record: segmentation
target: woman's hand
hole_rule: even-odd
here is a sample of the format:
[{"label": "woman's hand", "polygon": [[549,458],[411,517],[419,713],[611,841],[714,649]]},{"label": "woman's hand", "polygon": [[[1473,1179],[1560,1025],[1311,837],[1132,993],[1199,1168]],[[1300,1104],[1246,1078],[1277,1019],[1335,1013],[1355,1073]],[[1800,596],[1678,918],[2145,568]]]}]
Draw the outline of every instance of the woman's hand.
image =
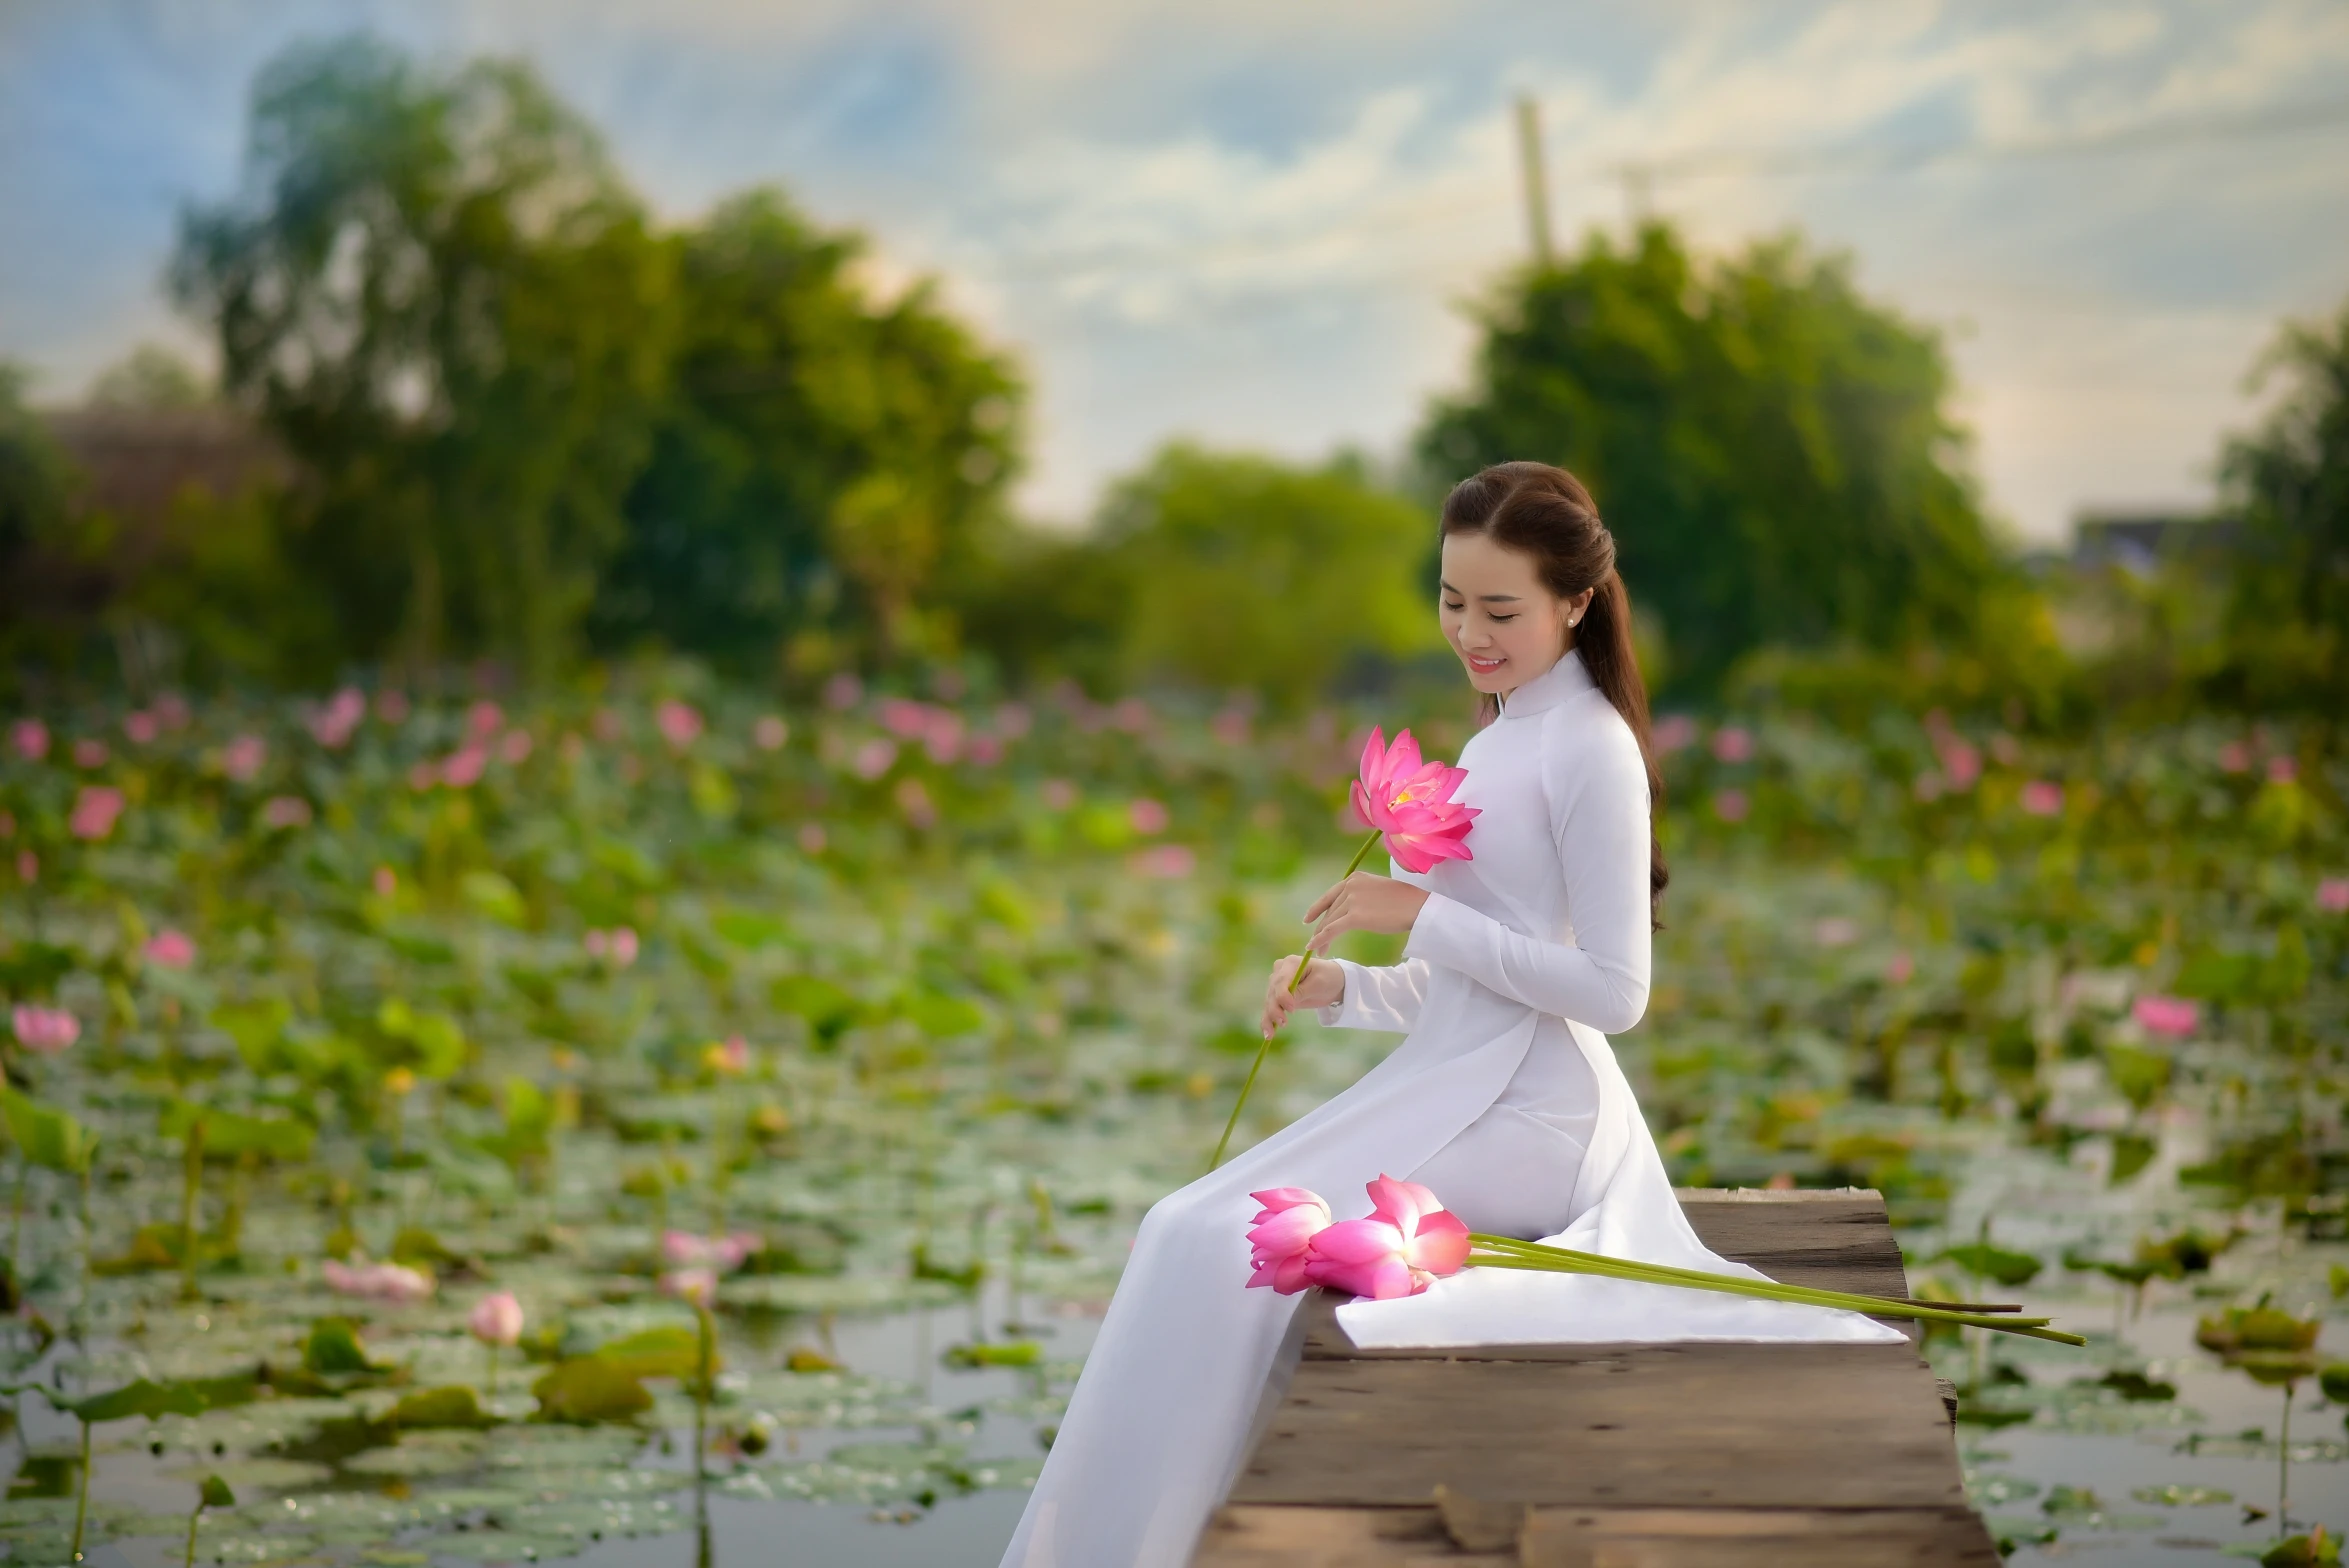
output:
[{"label": "woman's hand", "polygon": [[1325,892],[1303,917],[1309,922],[1318,922],[1306,945],[1308,952],[1326,954],[1338,935],[1355,930],[1384,933],[1408,933],[1430,893],[1415,885],[1366,872],[1357,872]]},{"label": "woman's hand", "polygon": [[[1335,961],[1288,956],[1275,961],[1268,982],[1262,1021],[1262,1034],[1268,1039],[1283,1026],[1293,1011],[1332,1005],[1342,1000],[1345,982],[1343,970]],[[1300,962],[1309,962],[1310,966],[1303,981],[1293,993],[1288,986]]]}]

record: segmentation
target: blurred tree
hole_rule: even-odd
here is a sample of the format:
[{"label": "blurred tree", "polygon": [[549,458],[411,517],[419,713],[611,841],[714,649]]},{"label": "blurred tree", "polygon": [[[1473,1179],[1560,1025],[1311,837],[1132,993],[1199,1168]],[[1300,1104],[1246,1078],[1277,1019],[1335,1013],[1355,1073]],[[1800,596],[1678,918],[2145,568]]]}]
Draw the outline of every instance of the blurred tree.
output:
[{"label": "blurred tree", "polygon": [[0,679],[14,683],[36,662],[53,666],[71,657],[80,634],[71,593],[65,591],[75,575],[69,567],[75,484],[74,468],[40,416],[29,406],[25,396],[29,376],[22,367],[0,358]]},{"label": "blurred tree", "polygon": [[1962,467],[1962,436],[1945,411],[1952,380],[1937,337],[1858,295],[1844,260],[1813,257],[1789,239],[1704,268],[1669,227],[1650,223],[1626,249],[1594,234],[1579,256],[1511,278],[1478,313],[1484,335],[1469,391],[1434,406],[1417,444],[1423,465],[1444,484],[1493,461],[1522,458],[1561,463],[1589,483],[1611,525],[1635,603],[1663,620],[1667,686],[1709,690],[1744,653],[1767,644],[1816,647],[1845,641],[1882,649],[1928,637],[1963,638],[1976,631],[1983,593],[2004,571]]},{"label": "blurred tree", "polygon": [[442,74],[420,69],[381,43],[351,39],[291,49],[262,70],[254,91],[244,194],[185,217],[171,278],[178,298],[217,330],[225,391],[264,418],[300,465],[304,480],[290,518],[290,557],[320,585],[351,655],[403,652],[421,668],[458,654],[502,654],[541,674],[568,653],[602,562],[622,540],[620,501],[641,463],[670,352],[671,249],[652,236],[591,132],[518,64],[480,61]]},{"label": "blurred tree", "polygon": [[1434,524],[1416,505],[1374,486],[1360,465],[1344,458],[1311,468],[1175,443],[1110,490],[1090,536],[1076,540],[1030,538],[1009,552],[1017,567],[994,580],[991,607],[973,613],[984,642],[1022,668],[1074,667],[1105,687],[1168,681],[1217,690],[1250,686],[1285,704],[1315,699],[1352,666],[1367,660],[1398,660],[1437,646],[1433,585],[1424,572],[1432,558]]},{"label": "blurred tree", "polygon": [[123,359],[106,368],[93,381],[85,401],[92,408],[131,411],[182,411],[203,408],[214,402],[215,392],[204,375],[180,356],[154,344],[141,344]]},{"label": "blurred tree", "polygon": [[2288,382],[2281,399],[2257,433],[2230,443],[2221,464],[2229,509],[2241,520],[2242,533],[2228,605],[2228,661],[2219,684],[2222,695],[2253,707],[2304,706],[2338,717],[2349,710],[2349,305],[2331,321],[2288,326],[2254,375],[2255,385],[2279,374]]},{"label": "blurred tree", "polygon": [[925,641],[918,610],[940,573],[959,571],[987,533],[1018,462],[1016,415],[1021,389],[1014,372],[918,289],[877,304],[855,278],[862,238],[814,228],[773,190],[736,197],[677,241],[681,324],[673,396],[656,428],[649,461],[626,498],[627,543],[605,573],[590,622],[599,644],[615,647],[647,636],[739,666],[770,659],[787,634],[871,623],[885,652]]}]

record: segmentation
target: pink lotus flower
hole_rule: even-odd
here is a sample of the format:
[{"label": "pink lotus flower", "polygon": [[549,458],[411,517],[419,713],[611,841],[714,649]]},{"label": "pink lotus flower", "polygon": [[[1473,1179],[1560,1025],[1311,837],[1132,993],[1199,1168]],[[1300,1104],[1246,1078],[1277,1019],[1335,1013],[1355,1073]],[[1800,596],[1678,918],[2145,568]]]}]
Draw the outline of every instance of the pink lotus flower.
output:
[{"label": "pink lotus flower", "polygon": [[722,1041],[706,1045],[702,1054],[702,1063],[708,1070],[723,1076],[740,1076],[748,1071],[751,1063],[749,1046],[743,1036],[735,1034]]},{"label": "pink lotus flower", "polygon": [[1907,984],[1915,975],[1915,962],[1909,953],[1903,951],[1896,953],[1886,966],[1886,977],[1890,984],[1898,986]]},{"label": "pink lotus flower", "polygon": [[1134,873],[1143,877],[1168,880],[1180,880],[1191,876],[1196,868],[1196,854],[1187,845],[1161,843],[1131,857],[1130,866]]},{"label": "pink lotus flower", "polygon": [[764,1246],[763,1240],[755,1234],[745,1232],[714,1238],[670,1228],[662,1234],[661,1249],[663,1260],[676,1269],[709,1271],[718,1274],[732,1273]]},{"label": "pink lotus flower", "polygon": [[820,823],[808,822],[801,825],[796,834],[796,840],[802,852],[812,855],[822,854],[828,846],[828,834]]},{"label": "pink lotus flower", "polygon": [[1382,1176],[1366,1187],[1374,1203],[1371,1217],[1332,1224],[1312,1237],[1312,1257],[1303,1270],[1310,1282],[1374,1299],[1391,1299],[1423,1292],[1435,1278],[1455,1273],[1466,1263],[1471,1247],[1467,1226],[1444,1208],[1427,1187]]},{"label": "pink lotus flower", "polygon": [[51,743],[50,732],[41,720],[34,718],[16,720],[10,731],[11,746],[25,761],[40,762],[47,756]]},{"label": "pink lotus flower", "polygon": [[2296,760],[2288,756],[2271,757],[2267,765],[2266,774],[2269,783],[2280,785],[2288,785],[2295,782],[2297,775]]},{"label": "pink lotus flower", "polygon": [[681,752],[689,748],[702,732],[704,725],[702,715],[690,705],[674,699],[667,699],[658,704],[655,711],[656,726],[672,750]]},{"label": "pink lotus flower", "polygon": [[932,762],[942,766],[951,764],[961,755],[965,741],[965,724],[960,715],[952,710],[940,708],[930,710],[928,725],[923,737],[924,750]]},{"label": "pink lotus flower", "polygon": [[153,714],[145,710],[135,710],[125,715],[122,724],[126,738],[136,745],[150,745],[157,737],[160,731],[160,724]]},{"label": "pink lotus flower", "polygon": [[110,751],[104,742],[93,738],[83,738],[75,741],[72,747],[72,757],[76,766],[86,769],[96,769],[104,766],[109,759]]},{"label": "pink lotus flower", "polygon": [[2329,877],[2321,880],[2316,891],[2316,901],[2320,909],[2330,913],[2349,913],[2349,878]]},{"label": "pink lotus flower", "polygon": [[468,1327],[472,1335],[487,1346],[512,1346],[519,1340],[525,1321],[523,1309],[512,1292],[502,1291],[483,1297],[469,1313]]},{"label": "pink lotus flower", "polygon": [[508,766],[519,766],[528,759],[534,748],[534,738],[527,729],[516,728],[506,733],[499,742],[498,755]]},{"label": "pink lotus flower", "polygon": [[2240,774],[2249,770],[2251,758],[2249,747],[2240,741],[2230,741],[2222,746],[2219,753],[2219,763],[2223,771],[2232,774]]},{"label": "pink lotus flower", "polygon": [[143,948],[143,956],[149,962],[165,968],[184,970],[192,966],[196,957],[196,946],[185,933],[175,928],[164,928],[149,940]]},{"label": "pink lotus flower", "polygon": [[293,795],[278,795],[266,800],[261,815],[265,826],[278,830],[300,827],[309,824],[313,817],[313,809],[304,797]]},{"label": "pink lotus flower", "polygon": [[260,772],[266,761],[267,753],[266,743],[258,734],[245,734],[233,738],[223,750],[221,760],[222,770],[231,780],[240,783],[248,782]]},{"label": "pink lotus flower", "polygon": [[2199,1007],[2190,1000],[2158,995],[2145,995],[2136,999],[2131,1013],[2138,1024],[2149,1033],[2183,1038],[2192,1034],[2199,1024]]},{"label": "pink lotus flower", "polygon": [[1398,733],[1391,748],[1386,746],[1382,730],[1374,728],[1362,754],[1360,775],[1351,788],[1355,813],[1383,836],[1392,859],[1411,873],[1424,873],[1443,860],[1473,860],[1464,841],[1479,810],[1452,799],[1467,771],[1438,762],[1423,762],[1418,746],[1407,729]]},{"label": "pink lotus flower", "polygon": [[856,749],[852,762],[852,769],[861,779],[876,780],[886,774],[895,763],[898,751],[896,744],[886,738],[874,737],[866,741]]},{"label": "pink lotus flower", "polygon": [[853,674],[842,672],[827,678],[822,695],[826,706],[836,711],[844,711],[854,708],[863,698],[863,683]]},{"label": "pink lotus flower", "polygon": [[772,752],[781,749],[788,739],[789,731],[786,721],[779,716],[765,715],[754,722],[752,733],[753,742],[760,750]]},{"label": "pink lotus flower", "polygon": [[444,759],[438,770],[441,781],[454,788],[469,788],[479,780],[486,767],[488,756],[486,748],[479,743],[469,743]]},{"label": "pink lotus flower", "polygon": [[1669,755],[1685,748],[1695,740],[1697,732],[1695,721],[1685,714],[1668,714],[1658,719],[1654,724],[1651,735],[1651,745],[1658,754]]},{"label": "pink lotus flower", "polygon": [[411,713],[411,703],[404,693],[395,689],[378,691],[373,704],[376,715],[380,721],[395,727],[404,723]]},{"label": "pink lotus flower", "polygon": [[1025,703],[1009,702],[998,706],[995,718],[995,728],[1006,740],[1015,740],[1026,736],[1033,727],[1033,715]]},{"label": "pink lotus flower", "polygon": [[38,881],[39,863],[38,855],[32,849],[22,849],[17,855],[15,865],[18,879],[22,884],[31,885]]},{"label": "pink lotus flower", "polygon": [[1002,762],[1006,753],[1005,743],[1001,737],[982,733],[972,737],[969,742],[966,755],[972,764],[982,767],[992,767]]},{"label": "pink lotus flower", "polygon": [[1951,737],[1939,742],[1939,753],[1943,769],[1952,788],[1962,792],[1970,788],[1979,778],[1982,771],[1982,759],[1979,750],[1965,741]]},{"label": "pink lotus flower", "polygon": [[659,1293],[700,1308],[707,1308],[715,1299],[718,1286],[717,1276],[710,1268],[702,1267],[672,1270],[660,1276],[658,1285]]},{"label": "pink lotus flower", "polygon": [[329,1287],[338,1293],[358,1298],[402,1304],[428,1299],[437,1287],[431,1274],[390,1262],[348,1265],[329,1258],[321,1266],[322,1275]]},{"label": "pink lotus flower", "polygon": [[1136,833],[1149,836],[1164,832],[1170,823],[1170,814],[1163,802],[1147,797],[1139,797],[1130,802],[1127,813],[1129,824]]},{"label": "pink lotus flower", "polygon": [[78,1018],[69,1011],[29,1005],[18,1005],[12,1011],[11,1022],[16,1041],[26,1049],[40,1055],[56,1055],[67,1049],[78,1039],[80,1028]]},{"label": "pink lotus flower", "polygon": [[69,817],[69,829],[73,836],[88,841],[100,840],[110,835],[126,804],[122,791],[108,786],[85,786],[78,793]]},{"label": "pink lotus flower", "polygon": [[2064,809],[2064,791],[2062,785],[2051,781],[2033,780],[2023,786],[2020,796],[2021,809],[2028,814],[2041,817],[2055,817]]},{"label": "pink lotus flower", "polygon": [[1711,802],[1715,815],[1723,822],[1732,824],[1743,822],[1749,813],[1749,799],[1742,790],[1725,789],[1716,793]]},{"label": "pink lotus flower", "polygon": [[1332,1215],[1325,1201],[1306,1188],[1284,1187],[1254,1192],[1249,1195],[1263,1206],[1253,1221],[1248,1237],[1252,1248],[1250,1287],[1269,1286],[1280,1294],[1297,1294],[1312,1283],[1308,1276],[1314,1238],[1332,1224]]},{"label": "pink lotus flower", "polygon": [[879,704],[878,716],[883,727],[901,739],[912,740],[921,738],[929,728],[930,710],[925,703],[902,698],[887,698]]},{"label": "pink lotus flower", "polygon": [[493,701],[483,699],[475,702],[468,708],[466,734],[469,741],[484,741],[497,733],[504,723],[504,716],[501,707]]},{"label": "pink lotus flower", "polygon": [[308,726],[315,740],[328,750],[338,749],[347,744],[365,716],[367,705],[364,697],[355,687],[344,687],[329,702],[310,716]]},{"label": "pink lotus flower", "polygon": [[1738,726],[1725,726],[1714,733],[1711,749],[1714,757],[1724,763],[1741,763],[1751,759],[1754,750],[1753,739],[1750,732]]},{"label": "pink lotus flower", "polygon": [[1059,778],[1052,778],[1044,781],[1039,790],[1040,798],[1047,809],[1057,812],[1065,811],[1074,806],[1078,798],[1078,791],[1071,781]]},{"label": "pink lotus flower", "polygon": [[167,692],[157,697],[152,705],[152,710],[164,728],[169,731],[183,730],[192,721],[192,711],[185,699],[176,693]]},{"label": "pink lotus flower", "polygon": [[620,970],[629,967],[637,960],[640,948],[638,936],[630,926],[619,926],[609,930],[591,929],[584,934],[583,945],[591,958]]},{"label": "pink lotus flower", "polygon": [[391,867],[379,865],[371,873],[370,884],[373,892],[379,897],[388,899],[393,896],[397,888],[397,875]]}]

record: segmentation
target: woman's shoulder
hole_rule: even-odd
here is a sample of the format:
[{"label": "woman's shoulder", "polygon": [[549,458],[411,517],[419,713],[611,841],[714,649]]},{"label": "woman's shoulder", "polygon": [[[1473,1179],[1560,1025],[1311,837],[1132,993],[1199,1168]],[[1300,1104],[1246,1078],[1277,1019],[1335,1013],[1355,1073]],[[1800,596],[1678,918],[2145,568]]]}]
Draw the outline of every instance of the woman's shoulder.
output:
[{"label": "woman's shoulder", "polygon": [[1542,759],[1545,776],[1559,805],[1565,804],[1564,792],[1592,787],[1632,787],[1644,794],[1647,786],[1646,763],[1631,727],[1602,692],[1594,689],[1581,692],[1543,714]]}]

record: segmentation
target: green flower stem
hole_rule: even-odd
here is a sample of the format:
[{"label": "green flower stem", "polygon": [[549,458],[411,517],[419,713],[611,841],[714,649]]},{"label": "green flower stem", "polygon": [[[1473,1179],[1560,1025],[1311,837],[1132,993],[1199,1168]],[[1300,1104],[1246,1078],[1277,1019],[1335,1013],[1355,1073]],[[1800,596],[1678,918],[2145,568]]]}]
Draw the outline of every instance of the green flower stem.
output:
[{"label": "green flower stem", "polygon": [[1470,1257],[1469,1265],[1592,1275],[1861,1312],[1872,1316],[1956,1323],[2082,1346],[2085,1338],[2046,1327],[2052,1320],[1962,1312],[1856,1293],[1828,1291],[1626,1260],[1472,1232],[1470,1242],[1487,1255]]},{"label": "green flower stem", "polygon": [[79,1564],[84,1560],[83,1545],[90,1483],[91,1453],[90,1422],[85,1418],[80,1421],[80,1466],[75,1515],[69,1562]]},{"label": "green flower stem", "polygon": [[[1260,1045],[1210,1162],[1209,1171],[1219,1168],[1232,1134],[1270,1048],[1271,1036],[1267,1035]],[[1374,830],[1358,849],[1340,879],[1341,883],[1354,873],[1383,835]],[[1309,947],[1301,957],[1287,989],[1289,993],[1295,994],[1312,959]]]},{"label": "green flower stem", "polygon": [[183,1568],[193,1568],[199,1522],[206,1506],[200,1500],[189,1518],[188,1530],[183,1564]]}]

